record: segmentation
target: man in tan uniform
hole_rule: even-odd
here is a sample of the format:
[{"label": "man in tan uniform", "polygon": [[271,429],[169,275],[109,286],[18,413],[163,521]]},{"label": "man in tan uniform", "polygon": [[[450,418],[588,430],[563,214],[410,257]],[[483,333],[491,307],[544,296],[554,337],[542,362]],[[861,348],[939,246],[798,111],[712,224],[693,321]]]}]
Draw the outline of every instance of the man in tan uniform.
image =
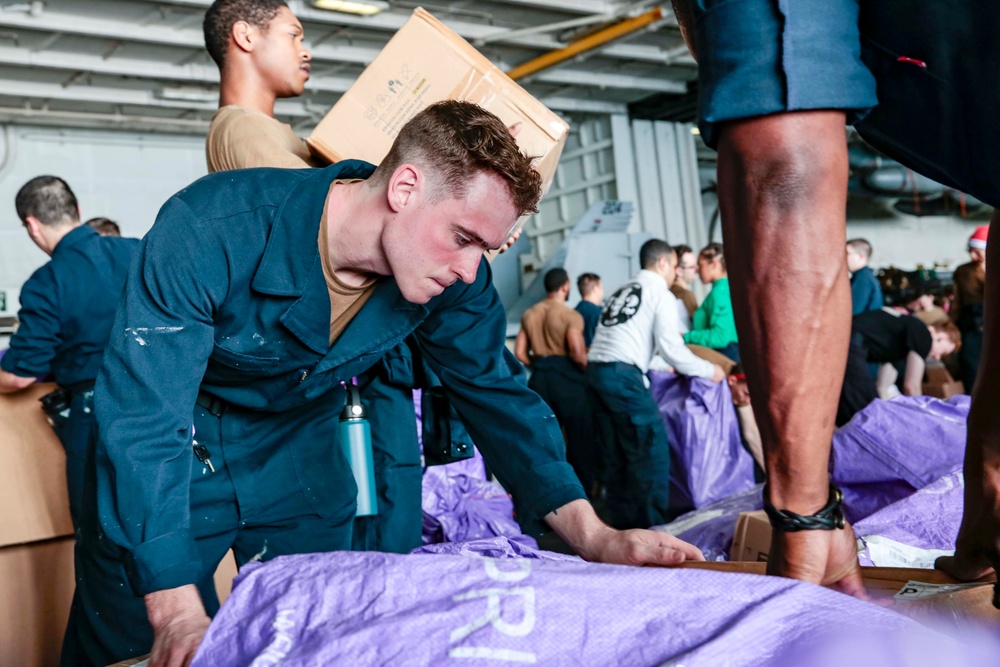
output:
[{"label": "man in tan uniform", "polygon": [[216,0],[206,13],[204,27],[206,48],[220,69],[220,108],[213,117],[205,145],[209,172],[255,167],[306,168],[325,164],[312,156],[305,143],[288,124],[282,123],[273,116],[276,99],[296,97],[302,94],[310,74],[311,54],[303,43],[304,29],[283,0]]},{"label": "man in tan uniform", "polygon": [[587,347],[584,340],[584,320],[580,313],[566,305],[570,290],[570,277],[564,269],[556,268],[546,273],[543,279],[547,297],[524,313],[515,346],[515,357],[532,370],[528,385],[551,407],[565,434],[567,446],[567,460],[571,464],[589,496],[593,497],[598,479],[597,445],[583,370],[587,363]]}]

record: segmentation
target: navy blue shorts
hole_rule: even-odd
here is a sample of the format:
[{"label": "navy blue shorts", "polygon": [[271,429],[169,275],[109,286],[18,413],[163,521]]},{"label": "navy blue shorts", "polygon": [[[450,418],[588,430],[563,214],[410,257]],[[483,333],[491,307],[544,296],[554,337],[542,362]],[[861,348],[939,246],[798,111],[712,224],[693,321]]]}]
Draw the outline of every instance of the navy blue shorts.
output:
[{"label": "navy blue shorts", "polygon": [[714,148],[718,140],[717,123],[790,111],[833,109],[847,111],[847,119],[875,147],[913,170],[1000,207],[1000,123],[994,121],[1000,111],[1000,13],[994,0],[728,0],[692,0],[699,64],[699,123],[704,141]]},{"label": "navy blue shorts", "polygon": [[720,122],[791,111],[818,109],[841,109],[849,111],[852,121],[877,104],[875,79],[861,59],[857,0],[691,0],[694,11],[699,67],[699,118],[702,137],[709,146],[715,147],[717,140],[715,125]]}]

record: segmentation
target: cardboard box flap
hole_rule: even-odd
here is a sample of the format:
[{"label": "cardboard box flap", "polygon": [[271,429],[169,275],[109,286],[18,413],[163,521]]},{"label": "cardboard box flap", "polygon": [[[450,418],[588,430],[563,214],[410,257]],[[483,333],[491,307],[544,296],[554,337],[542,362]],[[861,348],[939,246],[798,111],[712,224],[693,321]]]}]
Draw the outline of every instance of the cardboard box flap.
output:
[{"label": "cardboard box flap", "polygon": [[[554,141],[559,140],[568,130],[568,124],[529,94],[518,84],[464,39],[427,11],[418,7],[409,21],[418,20],[426,22],[429,27],[439,32],[444,39],[450,40],[456,45],[456,55],[463,58],[480,73],[482,80],[501,90],[513,108],[517,110],[518,114],[530,120],[549,136]],[[476,91],[471,75],[466,86],[458,86],[449,98],[477,102],[488,109],[493,100],[491,97],[476,99]]]},{"label": "cardboard box flap", "polygon": [[64,449],[44,416],[38,399],[56,388],[55,384],[36,384],[20,392],[0,396],[0,482],[0,546],[20,544],[70,535],[74,532],[69,512]]},{"label": "cardboard box flap", "polygon": [[332,161],[354,158],[378,164],[384,157],[402,126],[423,108],[445,99],[459,99],[474,102],[490,110],[509,126],[523,123],[516,140],[524,153],[539,157],[538,167],[546,187],[551,181],[569,130],[568,124],[528,93],[462,38],[422,8],[418,8],[306,139],[312,151]]}]

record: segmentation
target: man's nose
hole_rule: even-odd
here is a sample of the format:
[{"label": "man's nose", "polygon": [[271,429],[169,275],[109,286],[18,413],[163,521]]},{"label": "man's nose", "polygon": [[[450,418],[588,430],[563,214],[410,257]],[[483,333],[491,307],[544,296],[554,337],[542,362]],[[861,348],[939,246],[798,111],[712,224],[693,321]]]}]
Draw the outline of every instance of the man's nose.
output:
[{"label": "man's nose", "polygon": [[480,261],[482,257],[481,253],[469,253],[458,265],[455,269],[455,272],[464,283],[469,284],[473,283],[477,274]]}]

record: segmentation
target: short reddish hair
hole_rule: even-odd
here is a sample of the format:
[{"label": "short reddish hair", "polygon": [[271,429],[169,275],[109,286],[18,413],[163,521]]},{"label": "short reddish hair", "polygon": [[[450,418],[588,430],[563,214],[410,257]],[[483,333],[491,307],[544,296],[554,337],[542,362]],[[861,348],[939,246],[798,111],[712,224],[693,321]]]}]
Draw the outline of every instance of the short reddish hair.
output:
[{"label": "short reddish hair", "polygon": [[474,103],[450,100],[436,103],[422,110],[403,126],[388,153],[369,181],[384,185],[399,166],[408,162],[415,162],[434,170],[444,195],[459,197],[464,195],[471,175],[483,171],[499,175],[508,186],[518,216],[536,212],[541,193],[541,176],[533,166],[534,158],[522,153],[506,125],[494,114]]},{"label": "short reddish hair", "polygon": [[955,351],[957,352],[961,348],[962,342],[961,332],[953,321],[949,320],[944,320],[928,326],[935,331],[946,333],[955,345]]}]

